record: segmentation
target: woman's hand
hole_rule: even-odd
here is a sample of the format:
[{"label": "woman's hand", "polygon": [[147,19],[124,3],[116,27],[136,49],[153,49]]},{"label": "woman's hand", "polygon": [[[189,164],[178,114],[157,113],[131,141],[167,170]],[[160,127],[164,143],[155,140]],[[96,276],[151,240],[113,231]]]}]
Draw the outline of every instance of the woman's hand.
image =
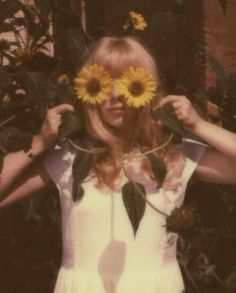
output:
[{"label": "woman's hand", "polygon": [[194,132],[194,131],[200,123],[201,123],[202,119],[197,113],[193,107],[190,101],[184,96],[169,95],[167,96],[161,100],[159,106],[161,107],[168,103],[172,104],[175,113],[177,117],[180,121],[185,129],[189,131]]},{"label": "woman's hand", "polygon": [[60,105],[55,107],[48,110],[45,118],[42,124],[39,134],[34,136],[33,138],[32,145],[32,151],[33,155],[37,155],[41,153],[45,150],[54,145],[56,141],[58,134],[58,130],[61,123],[61,115],[65,112],[70,111],[68,112],[73,112],[74,110],[73,106],[69,104],[62,104]]}]

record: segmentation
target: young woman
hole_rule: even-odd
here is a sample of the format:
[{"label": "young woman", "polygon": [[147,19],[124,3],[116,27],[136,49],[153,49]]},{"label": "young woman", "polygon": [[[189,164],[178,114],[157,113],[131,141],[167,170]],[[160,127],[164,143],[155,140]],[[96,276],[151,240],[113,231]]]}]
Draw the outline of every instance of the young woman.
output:
[{"label": "young woman", "polygon": [[[82,98],[86,133],[81,140],[89,141],[93,146],[98,146],[104,151],[94,154],[91,171],[82,184],[84,194],[79,201],[72,200],[72,164],[77,148],[69,143],[53,148],[57,137],[62,113],[75,111],[71,105],[63,104],[49,110],[39,133],[33,138],[31,151],[27,154],[22,151],[5,156],[0,189],[2,207],[33,193],[53,181],[59,190],[62,212],[63,251],[62,262],[54,293],[179,293],[184,291],[184,285],[176,258],[176,249],[177,235],[166,231],[165,225],[166,217],[147,205],[135,235],[122,198],[122,187],[129,179],[142,184],[145,189],[147,198],[153,205],[166,214],[170,214],[172,210],[183,203],[186,186],[193,172],[202,180],[234,184],[236,180],[236,135],[204,120],[198,115],[186,97],[182,96],[173,96],[135,99],[146,84],[152,88],[154,83],[148,79],[146,74],[159,84],[159,79],[153,59],[147,50],[132,37],[104,37],[93,46],[84,64],[85,69],[77,79],[78,92]],[[176,146],[171,144],[169,136],[165,133],[161,124],[154,120],[150,114],[150,109],[158,103],[160,107],[166,104],[171,104],[183,127],[205,141],[209,146],[192,141],[186,141]],[[140,151],[151,151],[165,162],[167,169],[167,174],[162,185],[158,186],[146,157]],[[143,84],[132,80],[124,93],[124,84],[136,71],[143,79]],[[102,84],[97,83],[101,73],[105,74],[105,87],[112,79],[112,86],[108,92],[101,90]],[[90,69],[99,72],[96,78],[92,77]],[[90,89],[91,95],[86,94]],[[94,93],[99,92],[98,98]]]}]

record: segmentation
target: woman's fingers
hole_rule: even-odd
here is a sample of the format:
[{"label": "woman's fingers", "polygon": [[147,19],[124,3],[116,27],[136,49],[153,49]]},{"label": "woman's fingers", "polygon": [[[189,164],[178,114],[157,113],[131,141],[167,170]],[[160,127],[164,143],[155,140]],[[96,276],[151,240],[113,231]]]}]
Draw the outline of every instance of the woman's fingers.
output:
[{"label": "woman's fingers", "polygon": [[65,112],[74,112],[74,107],[72,105],[68,104],[61,104],[51,109],[52,110],[56,113],[59,114],[61,114]]},{"label": "woman's fingers", "polygon": [[184,96],[169,95],[161,100],[159,104],[159,108],[167,104],[171,104],[177,117],[181,122],[186,129],[190,129],[194,127],[199,120],[199,117],[192,105],[190,101]]}]

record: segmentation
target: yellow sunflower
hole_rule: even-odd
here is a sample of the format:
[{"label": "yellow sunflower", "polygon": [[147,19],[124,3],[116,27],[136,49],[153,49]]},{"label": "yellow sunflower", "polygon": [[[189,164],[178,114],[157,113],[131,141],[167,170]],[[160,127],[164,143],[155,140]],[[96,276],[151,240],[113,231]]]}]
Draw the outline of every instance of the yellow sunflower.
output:
[{"label": "yellow sunflower", "polygon": [[64,83],[68,84],[69,83],[69,79],[68,75],[64,74],[61,74],[58,78],[58,82],[60,83]]},{"label": "yellow sunflower", "polygon": [[124,96],[124,97],[128,106],[137,108],[145,105],[152,100],[156,93],[157,85],[152,75],[147,72],[144,68],[140,67],[129,67],[127,71],[118,79],[115,82],[116,88],[120,95]]},{"label": "yellow sunflower", "polygon": [[111,90],[112,85],[113,81],[110,75],[103,67],[96,64],[92,64],[82,68],[75,79],[75,88],[78,98],[84,102],[89,103],[94,105],[99,104],[106,100]]},{"label": "yellow sunflower", "polygon": [[137,13],[133,11],[130,11],[129,14],[129,18],[125,23],[123,26],[123,29],[128,30],[130,27],[135,30],[144,30],[147,26],[147,24],[142,15]]}]

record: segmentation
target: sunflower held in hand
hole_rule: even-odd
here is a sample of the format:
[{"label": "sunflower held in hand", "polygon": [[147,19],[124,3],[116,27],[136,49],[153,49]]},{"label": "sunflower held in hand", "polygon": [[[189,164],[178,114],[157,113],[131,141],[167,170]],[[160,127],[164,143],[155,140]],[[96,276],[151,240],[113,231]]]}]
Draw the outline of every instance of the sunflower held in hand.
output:
[{"label": "sunflower held in hand", "polygon": [[147,72],[144,68],[140,67],[130,67],[120,78],[115,81],[116,88],[120,95],[124,96],[127,105],[133,107],[137,108],[145,105],[151,101],[154,97],[156,93],[157,85],[152,75]]},{"label": "sunflower held in hand", "polygon": [[99,104],[107,100],[109,94],[111,90],[113,81],[110,75],[103,67],[96,64],[94,64],[83,67],[75,79],[75,88],[78,98],[84,102],[92,104],[92,105]]}]

